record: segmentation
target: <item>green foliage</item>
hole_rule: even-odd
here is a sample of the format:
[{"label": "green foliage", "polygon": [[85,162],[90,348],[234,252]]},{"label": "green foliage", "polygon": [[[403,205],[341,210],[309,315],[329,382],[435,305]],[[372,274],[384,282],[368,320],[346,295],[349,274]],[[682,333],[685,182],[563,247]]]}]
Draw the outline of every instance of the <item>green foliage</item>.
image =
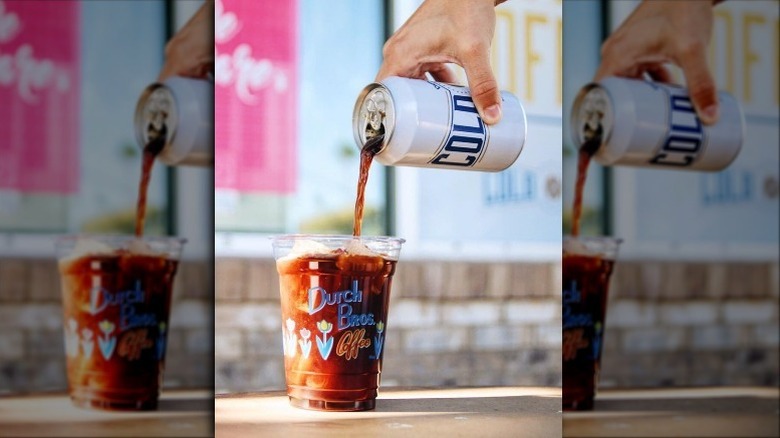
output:
[{"label": "green foliage", "polygon": [[[133,234],[135,231],[135,208],[117,211],[96,217],[84,223],[82,231],[87,233],[102,234]],[[165,210],[158,207],[148,206],[145,227],[145,234],[154,235],[160,235],[165,234]]]},{"label": "green foliage", "polygon": [[[300,224],[300,230],[302,233],[323,234],[352,234],[353,228],[354,210],[352,207],[340,210],[322,214],[316,217],[306,220]],[[362,235],[377,235],[384,234],[384,229],[382,225],[383,214],[382,210],[367,205],[364,210],[364,215],[362,227]]]}]

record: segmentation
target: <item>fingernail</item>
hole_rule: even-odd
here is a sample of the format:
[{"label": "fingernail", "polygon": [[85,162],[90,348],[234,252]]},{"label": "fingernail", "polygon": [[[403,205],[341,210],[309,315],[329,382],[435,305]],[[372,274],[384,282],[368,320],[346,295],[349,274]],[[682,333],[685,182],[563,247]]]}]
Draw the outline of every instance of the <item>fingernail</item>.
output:
[{"label": "fingernail", "polygon": [[494,104],[485,109],[483,117],[484,121],[489,124],[494,124],[501,120],[501,110],[500,105]]},{"label": "fingernail", "polygon": [[702,121],[706,124],[711,124],[716,122],[718,117],[718,106],[714,104],[704,108],[701,112],[701,117]]}]

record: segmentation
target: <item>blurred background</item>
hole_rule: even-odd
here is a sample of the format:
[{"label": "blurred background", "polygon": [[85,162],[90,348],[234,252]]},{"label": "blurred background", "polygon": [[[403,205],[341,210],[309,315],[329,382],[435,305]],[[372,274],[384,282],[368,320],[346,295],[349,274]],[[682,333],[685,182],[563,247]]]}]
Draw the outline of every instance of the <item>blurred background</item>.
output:
[{"label": "blurred background", "polygon": [[[779,167],[778,70],[778,1],[727,2],[715,6],[713,36],[709,50],[709,61],[719,89],[727,91],[740,100],[746,121],[746,138],[739,156],[727,169],[715,174],[626,167],[603,168],[593,161],[589,170],[583,210],[583,235],[606,234],[624,238],[612,280],[607,313],[601,376],[601,387],[630,387],[723,385],[778,386],[778,296]],[[564,70],[564,231],[569,232],[577,155],[569,133],[568,112],[577,91],[591,80],[598,66],[601,43],[630,13],[639,1],[593,1],[563,1],[566,28],[563,36]],[[678,69],[675,74],[680,82],[684,80]]]},{"label": "blurred background", "polygon": [[[218,392],[284,389],[278,281],[268,236],[285,233],[350,233],[359,160],[350,125],[356,96],[378,71],[383,41],[419,6],[416,0],[246,2],[217,0],[215,25],[217,160],[215,170],[155,166],[150,188],[147,233],[180,235],[188,240],[176,279],[165,387],[215,387]],[[492,61],[501,86],[519,97],[527,112],[528,132],[524,150],[510,170],[492,174],[372,166],[363,233],[406,238],[393,288],[383,378],[383,385],[560,385],[560,240],[568,232],[576,154],[567,128],[572,97],[596,72],[601,42],[630,13],[637,1],[509,1],[498,8]],[[590,167],[586,189],[583,234],[610,234],[624,239],[611,287],[601,386],[778,385],[779,280],[778,255],[778,121],[778,5],[776,1],[729,2],[717,5],[710,60],[719,87],[741,100],[747,126],[746,140],[738,159],[725,171],[705,174],[646,169]],[[0,395],[66,389],[59,290],[53,241],[61,233],[131,233],[140,163],[131,119],[139,93],[155,79],[162,64],[165,42],[197,9],[201,1],[0,1],[0,257]],[[562,33],[561,8],[568,19]]]},{"label": "blurred background", "polygon": [[[372,166],[366,196],[365,235],[395,235],[405,239],[392,290],[382,378],[383,385],[465,386],[470,385],[561,385],[561,352],[560,246],[561,238],[561,2],[556,0],[510,1],[498,7],[492,60],[501,88],[515,93],[526,108],[528,128],[525,147],[514,166],[496,174]],[[217,392],[284,389],[279,288],[269,235],[287,233],[351,233],[359,163],[352,131],[352,110],[360,90],[374,79],[381,62],[382,43],[421,3],[414,0],[248,2],[217,0],[216,48],[217,158],[215,173],[215,263],[216,285],[215,338],[215,386]],[[239,65],[264,66],[259,70],[242,82]]]},{"label": "blurred background", "polygon": [[[0,377],[0,395],[47,391],[64,391],[67,386],[62,330],[61,292],[54,249],[57,235],[77,233],[133,233],[141,157],[135,138],[133,120],[136,103],[142,90],[156,79],[162,65],[166,40],[198,9],[202,1],[30,1],[0,0],[0,158]],[[146,233],[150,235],[177,235],[188,239],[175,283],[164,387],[208,388],[212,386],[213,343],[212,212],[213,169],[174,169],[156,163],[150,181]]]}]

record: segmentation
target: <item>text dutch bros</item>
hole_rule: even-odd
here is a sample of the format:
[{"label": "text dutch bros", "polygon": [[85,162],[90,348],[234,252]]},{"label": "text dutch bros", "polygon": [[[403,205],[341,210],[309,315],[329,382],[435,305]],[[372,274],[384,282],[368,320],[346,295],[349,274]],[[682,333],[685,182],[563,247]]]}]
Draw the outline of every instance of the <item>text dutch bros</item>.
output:
[{"label": "text dutch bros", "polygon": [[100,286],[94,286],[90,291],[89,314],[96,315],[102,312],[110,306],[118,306],[120,309],[119,329],[123,331],[131,328],[156,326],[158,323],[157,315],[153,313],[138,313],[136,309],[136,305],[141,305],[146,302],[146,293],[142,290],[140,281],[136,281],[134,289],[112,292]]},{"label": "text dutch bros", "polygon": [[323,287],[313,287],[308,290],[308,312],[310,316],[322,310],[326,306],[332,306],[337,305],[337,326],[338,330],[342,330],[351,327],[367,326],[376,324],[373,313],[357,314],[353,314],[352,303],[363,303],[363,291],[358,289],[358,280],[353,280],[351,288],[347,290],[333,292],[329,293]]}]

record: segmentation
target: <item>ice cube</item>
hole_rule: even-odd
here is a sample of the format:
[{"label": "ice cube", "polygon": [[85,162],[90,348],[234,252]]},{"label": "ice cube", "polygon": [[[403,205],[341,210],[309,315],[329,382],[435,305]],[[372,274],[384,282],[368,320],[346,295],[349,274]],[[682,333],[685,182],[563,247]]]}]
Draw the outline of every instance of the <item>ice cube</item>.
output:
[{"label": "ice cube", "polygon": [[349,254],[353,255],[376,256],[380,256],[380,254],[371,250],[364,244],[358,239],[353,239],[346,245],[345,251]]},{"label": "ice cube", "polygon": [[77,258],[88,255],[97,255],[112,254],[115,250],[110,246],[97,240],[87,237],[79,237],[72,251],[68,256],[70,258]]},{"label": "ice cube", "polygon": [[133,254],[146,255],[156,255],[160,254],[159,252],[154,250],[149,244],[141,239],[132,239],[127,246],[128,251]]}]

